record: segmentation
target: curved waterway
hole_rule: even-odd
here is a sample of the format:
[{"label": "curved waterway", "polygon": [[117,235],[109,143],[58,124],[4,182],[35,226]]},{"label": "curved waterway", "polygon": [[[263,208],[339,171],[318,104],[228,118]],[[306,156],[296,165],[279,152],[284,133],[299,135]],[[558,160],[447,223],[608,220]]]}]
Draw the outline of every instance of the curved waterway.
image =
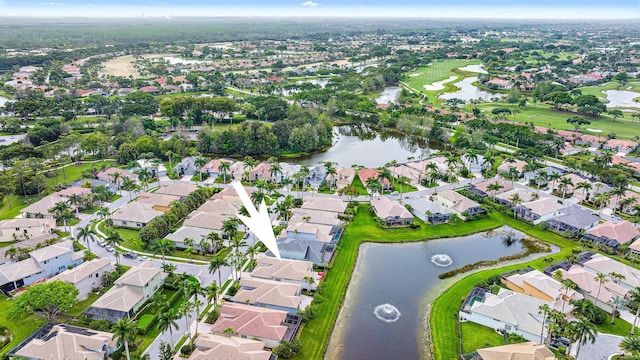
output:
[{"label": "curved waterway", "polygon": [[374,360],[379,359],[419,359],[424,352],[419,347],[419,339],[424,336],[423,317],[425,313],[421,301],[429,291],[443,281],[437,277],[442,273],[483,260],[496,260],[502,257],[522,252],[524,249],[520,242],[511,239],[523,239],[525,235],[506,226],[495,230],[463,237],[402,244],[386,244],[366,243],[361,246],[355,270],[329,344],[326,359]]}]

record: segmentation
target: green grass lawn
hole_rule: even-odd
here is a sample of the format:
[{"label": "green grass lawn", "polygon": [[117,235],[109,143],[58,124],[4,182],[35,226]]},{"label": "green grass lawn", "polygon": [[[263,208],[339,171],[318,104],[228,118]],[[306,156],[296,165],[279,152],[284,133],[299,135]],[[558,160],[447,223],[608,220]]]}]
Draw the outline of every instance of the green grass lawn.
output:
[{"label": "green grass lawn", "polygon": [[101,295],[97,294],[93,292],[90,292],[87,297],[87,298],[83,300],[78,302],[68,311],[67,312],[68,314],[78,316],[82,314],[86,309],[98,299]]},{"label": "green grass lawn", "polygon": [[[452,70],[472,64],[480,64],[479,60],[474,61],[454,59],[448,59],[450,60],[436,61],[430,65],[421,67],[407,74],[403,80],[414,88],[421,91],[426,92],[426,90],[422,85],[427,85],[450,78],[452,76],[460,76],[452,71]],[[418,74],[417,76],[410,76]]]},{"label": "green grass lawn", "polygon": [[61,170],[57,175],[49,180],[49,184],[68,183],[77,180],[82,179],[82,172],[88,169],[96,167],[99,172],[103,165],[107,167],[107,168],[115,165],[115,160],[111,159],[107,159],[104,161],[100,161],[93,163],[85,163],[78,165],[74,164],[64,167],[64,176]]},{"label": "green grass lawn", "polygon": [[352,180],[351,186],[355,187],[359,191],[359,195],[368,195],[368,192],[364,185],[359,177],[360,176],[355,176],[353,182]]},{"label": "green grass lawn", "polygon": [[[431,104],[438,107],[441,101],[436,95],[447,92],[453,92],[459,90],[454,84],[463,78],[476,75],[475,73],[467,72],[457,69],[467,65],[480,64],[480,60],[471,60],[449,59],[448,60],[436,61],[429,65],[421,67],[407,74],[403,77],[403,81],[416,91],[427,95]],[[429,85],[439,81],[448,79],[455,75],[457,78],[442,85],[445,87],[441,90],[431,91],[425,89],[423,85]]]},{"label": "green grass lawn", "polygon": [[23,317],[17,321],[7,319],[7,316],[12,306],[12,301],[3,296],[0,299],[0,325],[9,329],[13,336],[12,340],[4,348],[0,349],[0,357],[2,357],[10,350],[30,335],[37,329],[45,323],[43,319],[36,316],[29,316]]},{"label": "green grass lawn", "polygon": [[[416,229],[397,229],[383,230],[376,223],[373,216],[368,213],[366,206],[359,206],[356,217],[347,227],[338,247],[333,263],[324,280],[325,286],[322,295],[325,300],[317,306],[317,317],[306,323],[299,338],[303,344],[301,351],[296,355],[295,359],[320,359],[324,358],[324,352],[346,292],[356,261],[360,244],[367,242],[398,243],[467,235],[492,229],[501,226],[500,221],[489,217],[469,222],[462,222],[455,225],[444,224],[435,226],[427,225],[416,218],[416,223],[420,226]],[[455,337],[453,330],[448,333],[450,337]]]},{"label": "green grass lawn", "polygon": [[[501,103],[497,104],[482,104],[477,106],[486,113],[490,113],[493,108],[500,107],[506,107],[512,109],[516,114],[509,116],[509,120],[514,120],[520,122],[531,122],[538,126],[542,126],[560,130],[569,130],[573,131],[574,127],[565,121],[576,114],[560,111],[556,111],[547,105],[543,104],[528,104],[524,109],[515,104],[508,104]],[[612,117],[606,114],[602,114],[599,118],[588,118],[592,124],[582,126],[581,131],[586,134],[605,136],[610,133],[615,133],[618,139],[630,139],[635,136],[640,136],[640,126],[631,122],[630,114],[623,118],[619,118],[614,122]],[[599,133],[593,132],[588,132],[587,128],[603,131]]]},{"label": "green grass lawn", "polygon": [[504,337],[491,328],[470,322],[460,323],[460,327],[462,342],[462,354],[471,353],[481,348],[504,345],[505,344]]},{"label": "green grass lawn", "polygon": [[600,85],[595,85],[582,87],[578,88],[584,95],[594,95],[601,99],[605,103],[606,95],[603,91],[612,90],[626,90],[629,85],[622,85],[617,81],[610,81]]},{"label": "green grass lawn", "polygon": [[[0,212],[0,220],[2,220],[14,218],[20,214],[20,210],[37,201],[41,199],[45,195],[39,195],[27,196],[27,197],[15,195],[11,195],[7,198],[4,198],[1,203]],[[11,209],[8,204],[9,199],[11,203]]]}]

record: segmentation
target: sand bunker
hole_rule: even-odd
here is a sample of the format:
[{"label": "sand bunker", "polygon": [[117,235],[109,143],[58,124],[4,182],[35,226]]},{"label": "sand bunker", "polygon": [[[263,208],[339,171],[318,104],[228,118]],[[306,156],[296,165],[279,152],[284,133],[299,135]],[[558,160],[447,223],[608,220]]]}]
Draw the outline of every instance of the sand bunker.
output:
[{"label": "sand bunker", "polygon": [[452,81],[457,79],[457,76],[452,76],[448,79],[447,79],[437,82],[435,82],[429,85],[423,85],[424,88],[429,91],[434,91],[443,90],[444,88],[444,84]]},{"label": "sand bunker", "polygon": [[416,77],[421,75],[424,73],[413,73],[415,74],[410,74],[409,77]]},{"label": "sand bunker", "polygon": [[459,70],[472,72],[484,74],[488,74],[488,73],[483,67],[485,66],[481,64],[476,64],[478,65],[469,65],[462,67],[458,68]]},{"label": "sand bunker", "polygon": [[588,128],[585,130],[592,132],[599,133],[603,132],[603,130]]}]

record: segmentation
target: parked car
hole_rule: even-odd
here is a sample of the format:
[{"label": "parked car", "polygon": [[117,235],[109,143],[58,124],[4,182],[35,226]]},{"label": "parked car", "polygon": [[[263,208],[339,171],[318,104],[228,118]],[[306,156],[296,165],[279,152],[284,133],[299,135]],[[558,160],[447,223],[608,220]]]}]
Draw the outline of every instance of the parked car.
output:
[{"label": "parked car", "polygon": [[151,259],[147,256],[143,256],[139,257],[140,261],[148,261]]},{"label": "parked car", "polygon": [[97,242],[99,246],[104,247],[107,245],[104,241],[100,240],[97,241]]},{"label": "parked car", "polygon": [[114,252],[115,250],[112,246],[108,245],[106,245],[105,248],[108,252]]},{"label": "parked car", "polygon": [[128,252],[124,254],[123,253],[123,257],[129,258],[131,259],[135,259],[137,258],[137,254],[136,254],[132,252]]}]

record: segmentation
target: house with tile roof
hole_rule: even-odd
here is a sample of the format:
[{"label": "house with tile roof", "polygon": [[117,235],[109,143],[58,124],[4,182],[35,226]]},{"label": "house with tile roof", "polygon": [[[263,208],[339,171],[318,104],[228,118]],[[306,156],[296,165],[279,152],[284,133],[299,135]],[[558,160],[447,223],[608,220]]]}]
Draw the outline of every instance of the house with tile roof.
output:
[{"label": "house with tile roof", "polygon": [[154,193],[163,195],[176,196],[182,199],[186,198],[188,195],[198,189],[198,186],[193,184],[184,183],[162,182],[159,187]]},{"label": "house with tile roof", "polygon": [[192,360],[273,360],[271,351],[264,350],[265,342],[235,336],[221,335],[204,333],[199,335],[195,342],[195,349],[189,358]]},{"label": "house with tile roof", "polygon": [[630,140],[612,139],[607,140],[601,147],[606,150],[611,150],[620,153],[628,154],[634,151],[638,147],[638,143]]},{"label": "house with tile roof", "polygon": [[615,282],[628,290],[632,290],[636,287],[640,286],[640,270],[617,261],[601,254],[595,254],[588,260],[583,263],[583,267],[591,272],[598,273],[598,272],[607,274],[614,273],[622,274],[625,278]]},{"label": "house with tile roof", "polygon": [[405,207],[398,202],[390,200],[384,196],[376,196],[371,199],[371,207],[376,216],[384,220],[386,226],[403,226],[411,224],[414,220],[412,213],[408,211]]},{"label": "house with tile roof", "polygon": [[245,338],[249,338],[264,342],[266,347],[272,349],[276,347],[283,341],[289,341],[294,338],[298,330],[300,322],[298,315],[294,315],[283,311],[248,305],[229,302],[224,302],[220,308],[220,316],[211,328],[211,333],[220,335],[224,335],[226,329],[231,329],[239,336]]},{"label": "house with tile roof", "polygon": [[339,214],[343,214],[347,208],[348,204],[342,200],[338,198],[328,197],[305,197],[303,205],[299,208],[306,210],[311,210],[326,211],[335,213]]},{"label": "house with tile roof", "polygon": [[472,360],[505,360],[509,359],[528,360],[556,360],[554,353],[546,346],[535,341],[529,341],[529,342],[510,344],[501,346],[477,349],[478,357]]},{"label": "house with tile roof", "polygon": [[355,177],[356,170],[352,168],[336,168],[336,174],[327,174],[325,178],[326,181],[332,184],[332,186],[339,190],[346,187],[351,185]]},{"label": "house with tile roof", "polygon": [[115,227],[116,226],[135,228],[141,228],[143,227],[155,218],[165,213],[164,211],[155,210],[152,204],[138,201],[134,201],[123,206],[116,211],[111,217]]},{"label": "house with tile roof", "polygon": [[114,286],[94,302],[85,312],[87,316],[95,320],[107,320],[111,322],[117,322],[119,319],[127,317],[131,318],[135,313],[162,285],[167,275],[162,272],[160,268],[154,266],[151,261],[147,261],[131,268],[115,281]]},{"label": "house with tile roof", "polygon": [[[286,237],[279,237],[276,242],[282,259],[297,260],[309,262],[318,267],[326,268],[331,261],[336,250],[336,243],[323,242],[315,240],[303,240]],[[267,251],[265,254],[270,257],[274,256],[271,251]]]},{"label": "house with tile roof", "polygon": [[537,224],[550,219],[555,215],[557,211],[566,207],[566,205],[560,203],[556,197],[547,197],[536,200],[516,206],[514,209],[518,218]]},{"label": "house with tile roof", "polygon": [[56,224],[55,220],[51,219],[29,218],[14,218],[0,221],[0,242],[20,241],[48,234],[50,234],[52,229],[55,228]]},{"label": "house with tile roof", "polygon": [[431,200],[429,196],[410,195],[406,197],[401,201],[409,210],[414,216],[425,222],[427,222],[433,225],[444,223],[450,219],[453,212],[446,207],[436,202]]},{"label": "house with tile roof", "polygon": [[525,295],[532,296],[536,298],[556,304],[562,304],[564,301],[564,310],[560,309],[556,309],[565,313],[569,313],[573,307],[569,302],[583,299],[583,295],[576,291],[571,289],[564,288],[562,284],[557,280],[537,270],[533,270],[525,273],[517,273],[501,278],[501,283],[511,290]]},{"label": "house with tile roof", "polygon": [[113,333],[89,329],[81,328],[64,324],[58,324],[48,323],[36,331],[35,336],[27,342],[22,344],[10,351],[9,357],[34,360],[107,360],[117,347],[117,342]]},{"label": "house with tile roof", "polygon": [[486,213],[485,209],[478,203],[452,190],[446,190],[437,193],[432,198],[433,200],[446,207],[463,220],[467,220],[468,215],[472,217],[477,215]]},{"label": "house with tile roof", "polygon": [[365,187],[370,179],[378,179],[381,185],[383,190],[390,188],[390,183],[388,179],[384,178],[379,178],[380,172],[379,170],[370,168],[366,168],[358,170],[357,174],[360,179],[362,183]]},{"label": "house with tile roof", "polygon": [[270,280],[248,277],[243,277],[240,281],[240,288],[232,298],[232,302],[243,303],[255,306],[284,311],[294,314],[299,310],[303,310],[309,303],[309,297],[303,304],[303,298],[301,294],[301,286],[297,284],[279,282]]},{"label": "house with tile roof", "polygon": [[591,241],[595,244],[602,243],[610,247],[615,248],[620,245],[632,242],[640,236],[640,232],[636,226],[627,220],[619,222],[615,222],[610,220],[605,223],[599,224],[588,230],[583,235],[584,239]]},{"label": "house with tile roof", "polygon": [[78,301],[85,299],[91,291],[97,288],[102,287],[104,274],[113,272],[115,269],[109,258],[97,258],[81,264],[77,266],[62,272],[48,280],[53,281],[59,280],[74,285],[79,291],[77,298]]},{"label": "house with tile roof", "polygon": [[591,301],[600,308],[608,312],[612,310],[609,302],[617,297],[621,299],[628,299],[628,290],[620,285],[615,283],[609,278],[601,285],[596,276],[597,273],[573,264],[568,270],[562,269],[558,270],[563,274],[563,278],[573,281],[578,287],[578,291],[582,294],[584,298]]},{"label": "house with tile roof", "polygon": [[111,167],[109,168],[97,173],[97,179],[109,182],[114,182],[114,174],[118,172],[118,182],[121,183],[125,177],[129,178],[132,180],[137,181],[138,175],[128,170]]},{"label": "house with tile roof", "polygon": [[6,294],[16,289],[32,284],[36,281],[52,277],[58,274],[68,268],[77,266],[83,263],[83,252],[73,252],[73,241],[67,240],[29,252],[30,257],[24,260],[0,266],[0,290]]},{"label": "house with tile roof", "polygon": [[[473,194],[478,196],[482,198],[489,196],[493,197],[495,195],[514,190],[514,187],[511,182],[504,179],[490,179],[474,184],[469,184],[467,190]],[[496,191],[489,190],[489,187],[494,184],[498,184],[500,187],[500,189]]]},{"label": "house with tile roof", "polygon": [[541,330],[544,336],[546,336],[547,330],[543,323],[543,319],[539,312],[540,306],[547,305],[552,308],[555,308],[553,303],[501,288],[497,294],[493,294],[488,292],[480,292],[474,295],[472,301],[465,301],[459,313],[459,318],[462,323],[468,321],[508,333],[515,333],[520,335],[530,341],[539,341],[541,336]]},{"label": "house with tile roof", "polygon": [[[307,261],[303,261],[286,259],[279,259],[261,254],[257,256],[256,265],[251,273],[251,277],[277,281],[287,282],[300,285],[306,290],[315,290],[321,278],[319,274],[313,270],[313,263]],[[314,280],[313,284],[307,283],[307,278],[311,278]]]},{"label": "house with tile roof", "polygon": [[571,205],[555,212],[553,216],[546,221],[545,227],[572,237],[579,235],[582,231],[587,230],[598,224],[601,218],[598,215],[594,214],[592,210],[576,205]]}]

